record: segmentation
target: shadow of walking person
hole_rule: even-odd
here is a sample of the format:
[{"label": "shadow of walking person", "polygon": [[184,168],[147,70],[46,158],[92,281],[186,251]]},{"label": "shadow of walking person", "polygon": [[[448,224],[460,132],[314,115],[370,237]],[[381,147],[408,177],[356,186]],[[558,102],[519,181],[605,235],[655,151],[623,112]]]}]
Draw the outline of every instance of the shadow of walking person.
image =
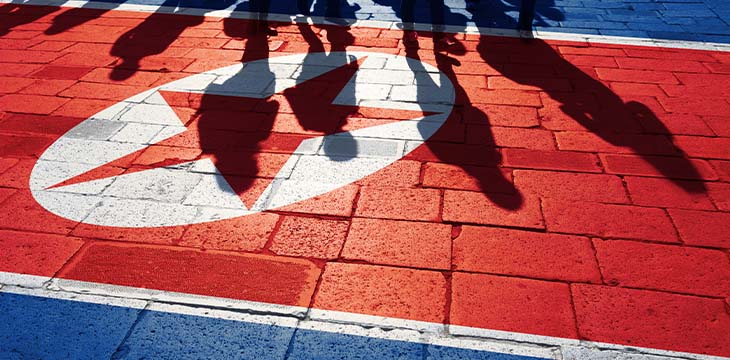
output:
[{"label": "shadow of walking person", "polygon": [[[80,7],[68,9],[54,17],[50,27],[44,31],[44,34],[49,35],[59,34],[64,32],[100,17],[106,13],[118,7],[123,1],[117,2],[89,2]],[[104,9],[98,9],[100,5],[104,6]]]},{"label": "shadow of walking person", "polygon": [[[494,138],[489,126],[488,116],[482,111],[473,105],[466,90],[459,82],[454,67],[460,66],[459,61],[445,53],[436,51],[435,56],[437,67],[454,85],[455,97],[454,109],[444,125],[423,145],[441,162],[445,164],[458,166],[476,182],[479,189],[492,202],[503,209],[512,210],[520,209],[524,202],[523,196],[516,188],[509,177],[497,167],[501,162],[501,154],[494,144]],[[410,69],[416,74],[417,99],[419,103],[425,103],[442,100],[432,98],[432,88],[440,86],[441,81],[435,81],[432,75],[427,73],[419,61],[409,62]],[[451,128],[464,128],[467,122],[484,131],[480,135],[481,143],[468,149],[466,144],[453,144],[438,141],[443,137],[447,139]],[[465,52],[463,45],[457,42],[449,47],[451,53],[462,56]],[[416,46],[406,47],[406,55],[410,58],[421,60]],[[460,146],[462,151],[453,151],[453,145]],[[421,133],[427,133],[426,128]],[[478,166],[473,165],[478,162]]]},{"label": "shadow of walking person", "polygon": [[[537,89],[546,96],[547,106],[557,103],[557,110],[580,125],[574,130],[586,130],[612,146],[621,147],[639,155],[647,162],[666,177],[673,178],[672,174],[681,173],[690,178],[701,178],[696,168],[673,143],[671,133],[650,108],[638,101],[625,101],[600,81],[589,75],[562,57],[554,47],[539,39],[523,40],[497,41],[483,36],[478,47],[480,55],[489,65],[498,70],[507,78],[515,83]],[[705,186],[700,182],[678,181],[675,183],[689,192],[705,192]],[[651,129],[652,133],[657,133],[666,135],[647,135],[643,129]],[[515,63],[515,59],[529,60],[528,64]],[[667,161],[662,156],[672,156],[674,161]],[[561,113],[552,115],[560,121]],[[537,66],[543,69],[536,73]],[[551,119],[543,117],[543,121]]]},{"label": "shadow of walking person", "polygon": [[[650,129],[653,134],[672,134],[649,107],[638,101],[624,101],[607,86],[561,56],[557,49],[544,41],[531,38],[533,22],[542,23],[542,19],[561,20],[565,17],[556,9],[553,1],[539,2],[532,0],[515,1],[509,0],[498,16],[500,23],[511,22],[513,27],[519,31],[523,39],[498,38],[489,35],[489,27],[494,20],[494,9],[490,10],[491,18],[483,18],[476,11],[473,19],[482,34],[476,49],[480,56],[487,64],[498,71],[510,81],[530,89],[540,91],[544,95],[543,104],[549,106],[557,104],[557,108],[542,109],[543,114],[552,113],[542,117],[543,125],[552,118],[570,118],[572,125],[564,124],[568,130],[583,130],[591,133],[612,146],[621,147],[639,155],[649,164],[665,176],[671,178],[673,174],[682,173],[684,177],[696,179],[700,177],[697,169],[672,142],[671,135],[664,137],[644,134],[643,129]],[[706,192],[705,186],[699,182],[676,181],[677,185],[689,192]],[[518,22],[506,14],[521,9]],[[672,162],[663,156],[671,156]]]},{"label": "shadow of walking person", "polygon": [[[328,137],[323,145],[324,154],[334,161],[345,161],[356,157],[358,153],[358,146],[356,141],[349,132],[343,132],[349,117],[358,114],[355,106],[338,106],[334,103],[337,98],[355,100],[356,71],[358,67],[357,58],[346,53],[346,48],[354,42],[354,38],[347,27],[324,25],[320,27],[324,32],[330,47],[329,52],[320,38],[307,23],[298,25],[301,34],[309,46],[307,54],[304,59],[297,78],[297,83],[301,83],[321,74],[323,66],[332,68],[343,67],[351,69],[345,73],[351,75],[348,84],[343,87],[341,83],[321,83],[316,88],[324,103],[333,104],[327,108],[313,108],[308,97],[291,88],[284,92],[300,125],[305,131],[329,134],[337,134],[337,136]],[[344,105],[357,105],[355,104],[340,104]],[[325,57],[320,56],[326,53]]]},{"label": "shadow of walking person", "polygon": [[[128,79],[141,69],[141,61],[147,57],[163,53],[186,29],[202,24],[206,19],[202,16],[197,16],[177,14],[179,8],[186,4],[180,0],[166,0],[161,6],[170,12],[156,12],[147,17],[143,22],[121,35],[113,45],[110,54],[120,58],[122,62],[115,65],[110,75],[110,79],[119,81]],[[228,7],[232,2],[226,0],[217,3],[215,9]],[[166,71],[162,68],[154,70]]]},{"label": "shadow of walking person", "polygon": [[[207,154],[222,177],[217,177],[219,188],[235,192],[249,208],[256,200],[265,186],[257,186],[263,179],[272,178],[277,174],[263,170],[260,161],[267,158],[269,154],[262,154],[262,145],[270,136],[280,106],[278,101],[271,97],[277,78],[268,65],[269,49],[267,34],[263,32],[249,33],[241,59],[242,64],[235,73],[223,72],[205,89],[199,101],[199,105],[191,120],[198,129],[200,148],[203,154]],[[224,19],[224,32],[231,37],[240,37],[242,30],[248,25],[245,21],[234,19]]]},{"label": "shadow of walking person", "polygon": [[0,37],[8,34],[13,29],[20,26],[34,22],[59,10],[60,7],[24,5],[24,1],[13,1],[11,2],[0,5]]}]

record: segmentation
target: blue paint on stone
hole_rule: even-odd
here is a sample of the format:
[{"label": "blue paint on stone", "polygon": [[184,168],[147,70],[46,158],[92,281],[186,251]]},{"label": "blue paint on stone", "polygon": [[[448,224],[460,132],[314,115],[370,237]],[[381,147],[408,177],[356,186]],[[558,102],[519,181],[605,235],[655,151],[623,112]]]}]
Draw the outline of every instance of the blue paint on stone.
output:
[{"label": "blue paint on stone", "polygon": [[5,293],[0,293],[0,359],[109,359],[121,343],[139,315],[140,310],[135,309],[45,298]]},{"label": "blue paint on stone", "polygon": [[343,334],[327,333],[316,331],[298,329],[291,346],[290,360],[339,359],[402,359],[406,360],[415,359],[444,360],[466,359],[501,360],[537,360],[538,358],[450,347],[390,340]]},{"label": "blue paint on stone", "polygon": [[24,359],[28,358],[59,359],[234,359],[434,359],[538,360],[537,358],[484,351],[359,336],[281,326],[175,313],[134,309],[123,307],[5,293],[0,293],[0,359]]},{"label": "blue paint on stone", "polygon": [[[596,34],[625,29],[641,31],[623,33],[627,36],[643,37],[647,31],[655,37],[668,40],[719,41],[730,35],[730,9],[726,0],[539,0],[537,4],[534,26],[545,31],[572,32],[583,34]],[[475,26],[511,29],[516,27],[521,0],[482,0],[476,10],[466,10],[465,0],[446,0],[445,23],[457,27]],[[340,17],[366,20],[398,21],[401,17],[400,0],[348,0],[340,0]],[[249,11],[248,1],[233,0],[91,0],[118,3],[177,6],[210,9],[235,8],[241,11]],[[296,1],[271,1],[270,13],[290,15],[297,15]],[[421,23],[431,23],[431,17],[426,0],[415,0],[415,21]],[[313,4],[313,15],[324,16],[326,12],[325,0],[310,0]],[[703,21],[712,21],[711,31],[701,26]],[[696,29],[691,28],[691,24],[699,24]],[[685,25],[678,30],[677,25]]]}]

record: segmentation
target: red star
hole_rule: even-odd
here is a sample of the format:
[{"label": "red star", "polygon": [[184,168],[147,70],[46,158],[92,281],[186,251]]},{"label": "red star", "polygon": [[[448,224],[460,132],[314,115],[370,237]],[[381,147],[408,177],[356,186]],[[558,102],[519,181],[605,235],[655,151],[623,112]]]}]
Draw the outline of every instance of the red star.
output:
[{"label": "red star", "polygon": [[179,134],[52,186],[50,188],[59,187],[162,167],[210,158],[231,187],[242,199],[247,206],[255,202],[302,141],[310,138],[402,120],[409,120],[431,114],[426,112],[372,108],[332,104],[334,100],[357,70],[361,59],[273,95],[265,99],[231,96],[163,91],[159,91],[188,129]]}]

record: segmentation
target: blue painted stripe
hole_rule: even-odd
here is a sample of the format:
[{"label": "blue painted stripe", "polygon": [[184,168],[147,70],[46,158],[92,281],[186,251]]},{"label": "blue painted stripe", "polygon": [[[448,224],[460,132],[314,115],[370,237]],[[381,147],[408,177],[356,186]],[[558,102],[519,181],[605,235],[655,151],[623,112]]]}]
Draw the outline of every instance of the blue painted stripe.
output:
[{"label": "blue painted stripe", "polygon": [[0,359],[40,358],[45,359],[98,359],[102,358],[125,359],[153,358],[158,359],[229,359],[233,358],[280,359],[471,359],[508,360],[528,360],[537,358],[483,351],[310,330],[289,327],[175,313],[134,309],[124,307],[55,299],[0,292]]},{"label": "blue painted stripe", "polygon": [[[646,1],[636,0],[585,0],[579,1],[539,0],[534,23],[536,30],[570,32],[585,34],[602,34],[614,32],[618,36],[640,37],[649,36],[669,40],[686,40],[709,41],[730,43],[726,36],[730,36],[730,13],[726,1],[706,0],[687,1],[657,0]],[[444,23],[454,26],[476,26],[490,28],[515,29],[521,0],[482,0],[476,10],[467,10],[465,0],[446,0]],[[327,14],[326,3],[339,4],[333,14],[344,18],[368,20],[397,21],[401,18],[400,0],[361,0],[347,2],[343,0],[309,0],[313,5],[313,15],[322,16]],[[100,2],[174,6],[208,9],[221,9],[235,6],[236,10],[249,12],[249,1],[221,0],[91,0]],[[287,1],[270,1],[270,13],[297,15],[297,1]],[[430,23],[432,18],[426,0],[415,0],[415,22]],[[622,29],[639,30],[617,32]]]}]

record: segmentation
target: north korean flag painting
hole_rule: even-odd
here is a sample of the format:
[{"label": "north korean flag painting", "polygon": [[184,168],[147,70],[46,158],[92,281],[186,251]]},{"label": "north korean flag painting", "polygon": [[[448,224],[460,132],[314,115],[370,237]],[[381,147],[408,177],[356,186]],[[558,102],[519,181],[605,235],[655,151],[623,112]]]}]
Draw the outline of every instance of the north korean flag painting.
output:
[{"label": "north korean flag painting", "polygon": [[713,2],[638,2],[629,9],[624,1],[545,2],[529,17],[537,26],[524,28],[525,5],[517,1],[466,3],[410,2],[219,2],[0,2],[0,359],[61,358],[510,359],[712,359],[730,357],[730,45],[729,14]]}]

